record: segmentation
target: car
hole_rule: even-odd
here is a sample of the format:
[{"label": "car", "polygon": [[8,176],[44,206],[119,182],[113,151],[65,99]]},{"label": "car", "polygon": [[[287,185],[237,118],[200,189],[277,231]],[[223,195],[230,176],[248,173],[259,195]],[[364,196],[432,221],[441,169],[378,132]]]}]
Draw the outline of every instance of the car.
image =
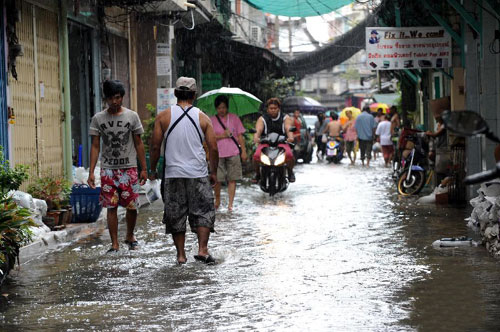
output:
[{"label": "car", "polygon": [[[310,163],[312,159],[313,152],[314,138],[314,125],[317,117],[313,115],[301,115],[301,130],[300,128],[301,140],[294,146],[293,153],[296,161],[300,160],[304,163]],[[293,113],[289,115],[293,118]]]},{"label": "car", "polygon": [[304,121],[306,124],[307,128],[310,132],[310,136],[313,137],[314,137],[315,133],[315,124],[318,119],[317,116],[313,115],[303,115]]}]

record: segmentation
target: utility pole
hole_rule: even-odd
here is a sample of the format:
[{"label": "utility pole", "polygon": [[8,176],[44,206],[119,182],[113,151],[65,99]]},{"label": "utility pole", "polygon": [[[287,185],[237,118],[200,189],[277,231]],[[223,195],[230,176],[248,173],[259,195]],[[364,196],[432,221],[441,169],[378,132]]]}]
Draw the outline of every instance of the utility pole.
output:
[{"label": "utility pole", "polygon": [[381,79],[380,71],[378,69],[377,72],[377,76],[378,88],[378,92],[380,93],[382,92]]},{"label": "utility pole", "polygon": [[278,53],[279,53],[280,35],[280,25],[279,16],[277,15],[275,16],[274,29],[274,41],[277,54]]},{"label": "utility pole", "polygon": [[290,60],[293,56],[292,43],[292,20],[290,16],[288,21],[289,37],[289,52]]}]

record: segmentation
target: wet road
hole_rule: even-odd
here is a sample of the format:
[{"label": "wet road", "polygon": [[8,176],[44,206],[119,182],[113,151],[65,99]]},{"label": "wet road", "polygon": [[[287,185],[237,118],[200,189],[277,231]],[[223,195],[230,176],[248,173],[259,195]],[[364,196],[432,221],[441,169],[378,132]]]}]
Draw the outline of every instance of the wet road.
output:
[{"label": "wet road", "polygon": [[[399,199],[387,170],[378,165],[369,169],[348,166],[345,160],[343,165],[310,164],[297,166],[297,182],[286,192],[271,199],[254,186],[239,186],[233,214],[223,209],[217,215],[216,231],[210,242],[211,252],[219,260],[216,266],[205,266],[191,258],[196,252],[195,236],[189,234],[187,244],[189,260],[186,266],[176,266],[172,240],[164,234],[161,222],[161,206],[156,204],[141,211],[137,235],[142,246],[140,251],[121,250],[118,254],[106,255],[110,238],[104,233],[55,251],[13,273],[1,292],[9,295],[0,299],[0,329],[29,331],[52,330],[86,331],[91,329],[114,331],[231,331],[252,330],[279,331],[287,329],[294,331],[412,331],[498,331],[500,282],[499,262],[487,256],[483,247],[435,250],[430,244],[440,237],[466,235],[477,237],[466,228],[464,220],[470,210],[415,205],[414,199]],[[223,196],[223,206],[228,198]]]}]

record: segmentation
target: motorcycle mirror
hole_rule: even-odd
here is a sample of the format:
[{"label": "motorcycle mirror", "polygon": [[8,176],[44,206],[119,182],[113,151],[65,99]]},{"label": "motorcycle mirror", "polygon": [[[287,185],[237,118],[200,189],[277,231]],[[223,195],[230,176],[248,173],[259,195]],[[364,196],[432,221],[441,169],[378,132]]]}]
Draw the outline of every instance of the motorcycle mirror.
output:
[{"label": "motorcycle mirror", "polygon": [[442,117],[444,123],[447,129],[457,134],[467,136],[471,136],[481,134],[485,134],[487,138],[497,143],[500,143],[500,139],[491,132],[485,120],[478,113],[471,111],[448,111],[443,112]]},{"label": "motorcycle mirror", "polygon": [[466,136],[471,136],[481,134],[485,134],[489,132],[488,126],[485,120],[478,113],[471,111],[447,111],[449,110],[443,112],[442,117],[444,123],[447,128],[454,133]]}]

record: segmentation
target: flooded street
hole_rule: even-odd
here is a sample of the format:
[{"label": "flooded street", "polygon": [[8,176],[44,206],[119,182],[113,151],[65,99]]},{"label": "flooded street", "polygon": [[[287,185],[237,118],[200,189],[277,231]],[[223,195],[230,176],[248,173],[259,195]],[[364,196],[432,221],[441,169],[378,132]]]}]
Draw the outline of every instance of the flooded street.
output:
[{"label": "flooded street", "polygon": [[[188,264],[177,267],[172,239],[164,234],[161,203],[141,210],[137,234],[141,247],[140,251],[130,252],[124,247],[118,254],[105,254],[110,244],[107,232],[52,252],[12,273],[2,292],[9,296],[0,300],[0,322],[2,331],[23,331],[58,330],[156,331],[259,330],[362,331],[413,330],[498,331],[500,280],[499,263],[488,256],[484,247],[435,250],[431,242],[442,237],[469,235],[478,239],[466,226],[464,220],[471,210],[431,206],[416,206],[414,198],[404,199],[398,197],[388,171],[377,162],[369,169],[348,165],[346,160],[340,166],[317,163],[296,166],[297,181],[286,192],[271,199],[256,186],[242,185],[238,187],[233,214],[226,211],[227,195],[223,189],[222,210],[217,214],[216,233],[212,235],[209,247],[219,264],[206,266],[192,259],[198,249],[195,237],[190,233],[187,240]],[[120,237],[124,236],[124,224],[120,224]]]}]

